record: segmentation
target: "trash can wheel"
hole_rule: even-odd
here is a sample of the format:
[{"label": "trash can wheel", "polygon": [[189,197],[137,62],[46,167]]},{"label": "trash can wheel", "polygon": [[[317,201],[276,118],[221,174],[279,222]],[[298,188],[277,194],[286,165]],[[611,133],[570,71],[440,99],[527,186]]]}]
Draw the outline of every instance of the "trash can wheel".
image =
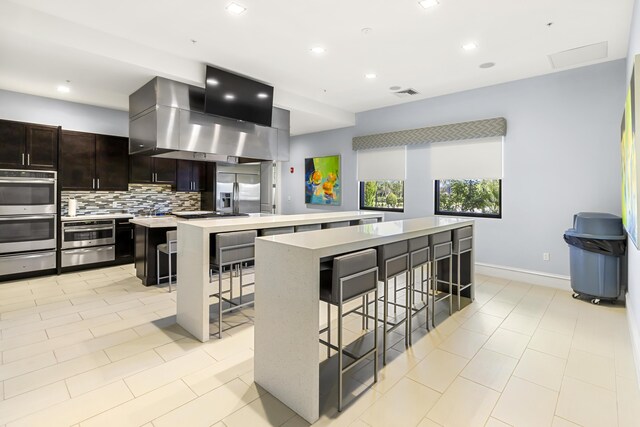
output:
[{"label": "trash can wheel", "polygon": [[572,295],[572,296],[574,299],[578,299],[580,296],[580,294],[575,292]]},{"label": "trash can wheel", "polygon": [[595,305],[599,305],[600,303],[600,299],[598,298],[593,298],[592,300],[591,298],[591,303]]}]

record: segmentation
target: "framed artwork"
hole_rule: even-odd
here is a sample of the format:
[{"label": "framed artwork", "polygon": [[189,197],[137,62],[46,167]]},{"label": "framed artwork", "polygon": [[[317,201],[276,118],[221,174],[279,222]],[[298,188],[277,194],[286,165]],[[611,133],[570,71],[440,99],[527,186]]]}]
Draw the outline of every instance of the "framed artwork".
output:
[{"label": "framed artwork", "polygon": [[638,223],[638,213],[640,210],[640,202],[638,198],[638,189],[640,185],[638,173],[638,162],[636,132],[638,128],[638,118],[637,109],[635,104],[639,94],[637,92],[640,88],[640,82],[636,82],[636,76],[635,71],[640,69],[640,55],[635,57],[635,64],[625,102],[625,106],[621,128],[621,142],[622,196],[622,217],[624,226],[630,238],[638,249],[639,248]]},{"label": "framed artwork", "polygon": [[341,205],[341,172],[340,155],[317,157],[305,159],[305,203],[308,204],[338,206]]}]

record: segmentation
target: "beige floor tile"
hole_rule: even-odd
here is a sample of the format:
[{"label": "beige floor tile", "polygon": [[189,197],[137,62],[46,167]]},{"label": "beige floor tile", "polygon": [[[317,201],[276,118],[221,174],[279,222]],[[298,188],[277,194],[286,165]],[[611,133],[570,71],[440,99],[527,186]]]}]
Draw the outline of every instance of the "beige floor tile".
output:
[{"label": "beige floor tile", "polygon": [[421,420],[440,397],[440,394],[429,388],[409,379],[403,379],[367,410],[363,414],[360,418],[365,422],[373,427],[379,426],[402,425],[415,425]]},{"label": "beige floor tile", "polygon": [[187,375],[183,376],[183,380],[197,395],[202,395],[231,381],[248,372],[253,370],[253,353],[250,349],[236,355],[236,357],[228,358]]},{"label": "beige floor tile", "polygon": [[417,426],[418,427],[441,427],[441,425],[437,423],[426,417],[424,418],[423,418]]},{"label": "beige floor tile", "polygon": [[259,397],[257,390],[255,386],[248,386],[238,379],[229,382],[226,387],[218,388],[195,399],[163,416],[159,417],[153,421],[154,427],[173,427],[177,425],[183,425],[192,427],[203,426],[209,426],[218,422],[227,416],[247,405]]},{"label": "beige floor tile", "polygon": [[101,350],[107,349],[114,346],[140,338],[133,330],[126,330],[120,332],[96,338],[89,339],[83,342],[57,349],[54,352],[59,362],[65,361]]},{"label": "beige floor tile", "polygon": [[66,379],[67,386],[72,397],[76,397],[88,392],[133,375],[137,373],[154,367],[163,363],[163,361],[152,349],[151,350],[111,363],[105,365]]},{"label": "beige floor tile", "polygon": [[69,399],[69,396],[64,382],[61,381],[51,385],[39,388],[31,392],[26,393],[16,397],[0,401],[0,425],[10,422]]},{"label": "beige floor tile", "polygon": [[412,345],[408,348],[405,347],[403,339],[392,348],[400,352],[406,351],[411,353],[416,359],[422,359],[432,352],[445,338],[438,334],[432,329],[431,332],[421,328],[412,332]]},{"label": "beige floor tile", "polygon": [[71,345],[76,343],[85,341],[92,338],[93,336],[89,331],[85,330],[55,338],[49,339],[45,341],[33,343],[28,345],[4,351],[2,355],[3,357],[3,363],[7,363],[26,358],[30,356],[47,352],[63,347]]},{"label": "beige floor tile", "polygon": [[569,377],[565,377],[561,389],[556,411],[556,414],[560,417],[585,427],[607,427],[617,425],[617,416],[616,393],[607,390]]},{"label": "beige floor tile", "polygon": [[20,376],[5,380],[4,386],[5,397],[12,397],[67,378],[109,363],[109,360],[104,352],[97,352],[91,354],[37,370]]},{"label": "beige floor tile", "polygon": [[589,330],[578,330],[574,333],[571,348],[584,351],[598,355],[613,358],[615,357],[614,346],[614,341],[611,332],[605,332],[599,333]]},{"label": "beige floor tile", "polygon": [[458,377],[442,396],[426,417],[444,426],[459,427],[474,426],[482,426],[489,417],[494,406],[500,395],[495,391],[466,379]]},{"label": "beige floor tile", "polygon": [[28,324],[36,322],[41,322],[42,318],[40,313],[34,313],[30,314],[0,321],[0,330],[4,330],[17,327]]},{"label": "beige floor tile", "polygon": [[520,360],[516,369],[513,375],[531,382],[548,388],[559,392],[561,386],[566,363],[565,359],[560,358],[530,349],[527,349]]},{"label": "beige floor tile", "polygon": [[512,312],[517,314],[535,318],[539,320],[543,317],[548,307],[549,303],[545,301],[535,301],[528,300],[526,296],[513,310]]},{"label": "beige floor tile", "polygon": [[469,360],[460,356],[437,349],[436,349],[409,371],[406,376],[411,379],[431,388],[441,393],[443,393],[466,366]]},{"label": "beige floor tile", "polygon": [[640,390],[635,379],[630,379],[619,377],[617,377],[617,393],[619,424],[620,427],[627,427],[636,426],[640,420]]},{"label": "beige floor tile", "polygon": [[133,328],[142,324],[146,324],[160,318],[154,313],[147,313],[142,315],[128,318],[106,323],[90,328],[90,331],[97,337],[128,329]]},{"label": "beige floor tile", "polygon": [[[110,314],[86,320],[82,320],[78,314],[73,315],[78,317],[74,322],[59,326],[47,328],[47,333],[51,338],[83,330],[88,330],[91,328],[120,320],[120,317],[115,314]],[[54,318],[54,320],[59,318]]]},{"label": "beige floor tile", "polygon": [[244,351],[248,349],[252,349],[254,344],[254,332],[253,327],[248,327],[237,333],[234,330],[234,333],[230,339],[216,340],[205,348],[205,351],[217,360],[222,360]]},{"label": "beige floor tile", "polygon": [[[387,365],[385,366],[380,362],[379,366],[380,370],[378,374],[378,382],[373,385],[374,390],[381,393],[385,393],[394,387],[412,368],[416,366],[420,359],[416,358],[411,352],[398,352],[391,350],[387,352]],[[371,384],[373,380],[373,362],[366,364],[362,362],[362,368],[355,368],[359,370],[353,373],[353,378],[363,384]]]},{"label": "beige floor tile", "polygon": [[490,350],[515,358],[520,358],[525,350],[530,339],[530,337],[526,335],[500,328],[489,338],[483,348]]},{"label": "beige floor tile", "polygon": [[73,324],[81,319],[78,314],[72,314],[70,315],[62,316],[46,320],[28,323],[23,325],[2,330],[3,339],[5,339],[41,330],[47,330],[47,334],[51,337],[53,336],[48,333],[49,328],[63,327],[66,325]]},{"label": "beige floor tile", "polygon": [[498,327],[503,322],[503,318],[494,316],[480,312],[478,312],[463,323],[460,327],[468,330],[481,333],[487,335],[491,335]]},{"label": "beige floor tile", "polygon": [[552,312],[548,311],[542,318],[538,327],[541,329],[573,336],[576,322],[576,317],[566,313],[558,312]]},{"label": "beige floor tile", "polygon": [[194,338],[190,337],[186,337],[155,348],[155,350],[165,361],[169,361],[199,349],[202,349],[207,345]]},{"label": "beige floor tile", "polygon": [[439,345],[439,349],[453,353],[466,358],[471,359],[483,345],[489,337],[488,335],[478,333],[459,328]]},{"label": "beige floor tile", "polygon": [[532,336],[536,329],[540,319],[512,312],[504,321],[500,326],[501,328],[527,335]]},{"label": "beige floor tile", "polygon": [[553,420],[552,427],[582,427],[577,424],[571,422],[557,416],[555,416]]},{"label": "beige floor tile", "polygon": [[44,298],[36,299],[35,301],[37,305],[41,305],[48,304],[61,301],[65,301],[70,300],[73,304],[77,304],[73,299],[90,296],[96,296],[96,291],[89,289],[88,290],[84,290],[76,292],[70,294],[66,294]]},{"label": "beige floor tile", "polygon": [[502,318],[506,318],[509,314],[514,308],[516,304],[512,304],[499,301],[495,301],[491,300],[483,306],[480,310],[480,312]]},{"label": "beige floor tile", "polygon": [[[105,349],[105,351],[111,360],[115,361],[158,347],[181,337],[163,331],[159,331],[148,335],[125,341],[120,344],[117,344]],[[130,334],[130,331],[122,331],[122,334],[126,332]]]},{"label": "beige floor tile", "polygon": [[534,334],[529,342],[528,347],[535,350],[566,359],[568,357],[571,345],[572,337],[567,335],[549,331],[538,329]]},{"label": "beige floor tile", "polygon": [[472,360],[471,360],[460,374],[460,376],[490,388],[499,392],[502,392],[518,362],[517,359],[485,349],[481,349]]},{"label": "beige floor tile", "polygon": [[36,302],[31,299],[26,299],[20,302],[10,303],[4,302],[0,300],[0,313],[7,313],[24,309],[36,307]]},{"label": "beige floor tile", "polygon": [[516,377],[512,377],[506,387],[492,413],[492,416],[511,425],[524,427],[528,426],[537,427],[551,425],[553,419],[558,397],[558,393],[538,385],[521,379]]},{"label": "beige floor tile", "polygon": [[143,371],[139,373],[126,378],[125,381],[135,396],[139,396],[190,374],[196,372],[214,364],[216,361],[203,351],[197,351],[163,364]]},{"label": "beige floor tile", "polygon": [[[118,304],[110,305],[105,302],[104,306],[91,309],[87,310],[80,311],[79,313],[83,319],[88,319],[101,316],[112,313],[137,307],[142,306],[142,304],[138,299],[133,299]],[[102,298],[100,301],[104,301]]]},{"label": "beige floor tile", "polygon": [[0,351],[6,351],[12,349],[47,340],[48,338],[45,331],[34,331],[36,332],[27,333],[20,335],[15,336],[11,338],[7,338],[3,337],[0,341]]},{"label": "beige floor tile", "polygon": [[490,417],[484,426],[487,427],[510,427],[510,425],[503,422],[495,418],[491,417]]},{"label": "beige floor tile", "polygon": [[138,317],[143,314],[152,313],[156,311],[165,309],[171,307],[176,307],[176,303],[172,300],[165,300],[167,301],[162,301],[151,304],[143,305],[136,307],[117,312],[124,319],[134,317]]},{"label": "beige floor tile", "polygon": [[247,427],[245,426],[259,427],[280,426],[295,415],[294,412],[274,397],[269,394],[264,394],[252,402],[222,420],[227,427]]},{"label": "beige floor tile", "polygon": [[8,426],[14,427],[55,426],[53,425],[66,426],[75,424],[100,413],[115,407],[129,400],[133,399],[133,396],[124,383],[120,381],[63,402],[8,424]]},{"label": "beige floor tile", "polygon": [[596,355],[575,349],[571,349],[564,375],[616,392],[616,388],[614,360],[606,357]]},{"label": "beige floor tile", "polygon": [[0,367],[0,381],[19,376],[52,365],[56,364],[56,359],[52,351],[21,359],[11,363],[1,364]]},{"label": "beige floor tile", "polygon": [[625,343],[620,343],[616,344],[615,353],[615,365],[616,375],[622,377],[635,380],[637,378],[637,374],[632,347],[629,341]]},{"label": "beige floor tile", "polygon": [[41,313],[42,318],[45,319],[57,317],[69,314],[78,313],[82,312],[82,311],[94,308],[103,307],[107,305],[103,300],[96,300],[80,305],[73,305],[68,307],[64,307],[53,310],[49,310]]},{"label": "beige floor tile", "polygon": [[[128,426],[137,427],[142,425],[185,404],[193,399],[196,395],[181,381],[176,381],[158,389],[153,391],[143,396],[136,398],[102,413],[85,421],[80,423],[81,427],[97,426],[114,427],[112,426],[124,427]],[[173,425],[178,425],[189,426],[190,424],[184,419],[178,421]]]}]

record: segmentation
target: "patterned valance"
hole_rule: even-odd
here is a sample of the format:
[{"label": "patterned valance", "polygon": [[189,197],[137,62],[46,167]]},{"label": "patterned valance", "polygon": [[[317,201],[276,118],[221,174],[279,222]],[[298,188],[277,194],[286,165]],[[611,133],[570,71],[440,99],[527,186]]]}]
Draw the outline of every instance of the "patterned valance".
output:
[{"label": "patterned valance", "polygon": [[356,137],[353,138],[352,143],[353,150],[361,150],[419,144],[437,142],[485,138],[490,137],[505,136],[507,129],[507,123],[505,118],[496,118],[422,128]]}]

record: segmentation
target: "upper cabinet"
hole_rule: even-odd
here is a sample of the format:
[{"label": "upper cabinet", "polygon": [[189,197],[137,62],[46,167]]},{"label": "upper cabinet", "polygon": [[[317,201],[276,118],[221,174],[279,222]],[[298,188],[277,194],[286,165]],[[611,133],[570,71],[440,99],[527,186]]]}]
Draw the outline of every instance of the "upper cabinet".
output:
[{"label": "upper cabinet", "polygon": [[177,164],[175,159],[157,158],[141,155],[134,155],[130,157],[130,173],[129,177],[131,183],[148,184],[154,183],[161,184],[168,184],[175,188],[176,182]]},{"label": "upper cabinet", "polygon": [[89,191],[128,191],[128,171],[129,167],[128,144],[128,138],[69,131],[62,131],[61,148],[61,172],[62,190]]},{"label": "upper cabinet", "polygon": [[177,191],[194,192],[204,191],[206,182],[206,163],[202,162],[186,160],[177,160]]},{"label": "upper cabinet", "polygon": [[55,170],[57,166],[58,136],[60,130],[56,127],[0,120],[0,162],[0,168],[21,169]]}]

